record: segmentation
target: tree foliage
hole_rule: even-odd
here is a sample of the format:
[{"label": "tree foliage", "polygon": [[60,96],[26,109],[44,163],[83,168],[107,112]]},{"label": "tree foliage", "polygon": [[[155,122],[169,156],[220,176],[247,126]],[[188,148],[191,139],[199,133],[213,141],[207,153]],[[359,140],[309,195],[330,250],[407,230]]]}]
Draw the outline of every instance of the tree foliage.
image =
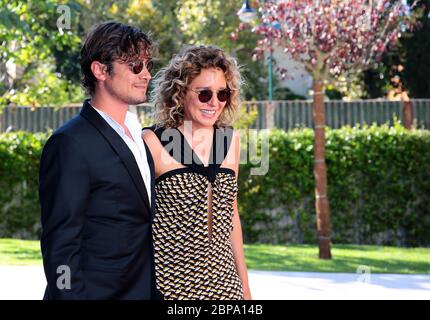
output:
[{"label": "tree foliage", "polygon": [[285,53],[295,60],[301,63],[314,79],[323,80],[333,80],[345,74],[370,67],[375,61],[379,61],[388,48],[396,44],[402,33],[412,28],[416,21],[415,15],[411,14],[411,9],[415,7],[416,3],[411,6],[407,6],[401,1],[382,0],[373,2],[366,0],[299,0],[283,0],[281,1],[265,3],[261,8],[262,16],[261,24],[254,28],[255,32],[263,37],[258,43],[256,53],[260,58],[266,50],[271,50],[270,41],[282,47]]},{"label": "tree foliage", "polygon": [[[260,62],[252,61],[251,54],[257,36],[249,32],[249,37],[236,41],[231,41],[230,35],[239,23],[236,13],[242,2],[238,0],[223,1],[219,0],[202,1],[178,0],[180,1],[166,0],[153,1],[147,0],[122,0],[118,1],[86,0],[32,0],[16,1],[0,0],[1,7],[0,16],[0,54],[1,58],[0,65],[1,74],[0,85],[0,105],[4,106],[10,103],[18,105],[59,105],[83,100],[83,92],[80,85],[79,51],[83,40],[91,27],[103,21],[114,20],[133,25],[151,33],[158,44],[158,61],[156,71],[166,64],[183,45],[194,44],[212,44],[220,47],[237,58],[242,66],[245,80],[244,93],[245,98],[264,99],[266,90],[263,80],[267,74],[265,68]],[[57,23],[63,13],[58,8],[64,4],[70,11],[70,28],[58,28]],[[16,74],[9,74],[11,64],[16,65]]]},{"label": "tree foliage", "polygon": [[70,49],[75,51],[80,42],[79,37],[70,30],[60,28],[56,25],[62,13],[57,10],[62,3],[70,8],[78,8],[77,3],[69,1],[37,0],[12,1],[6,0],[1,0],[0,23],[0,55],[1,59],[0,64],[1,71],[0,104],[3,105],[11,103],[19,105],[29,105],[54,104],[69,102],[80,92],[78,86],[64,78],[57,70],[55,53]]},{"label": "tree foliage", "polygon": [[[411,98],[430,98],[430,83],[428,80],[430,77],[430,49],[430,3],[426,0],[420,0],[419,5],[422,11],[422,14],[415,31],[411,34],[407,34],[400,39],[399,44],[395,49],[386,53],[381,61],[378,65],[364,73],[362,79],[365,89],[365,96],[368,98],[377,98],[385,96],[387,91],[392,87],[391,78],[396,75],[400,77],[403,87]],[[396,67],[400,65],[404,67],[403,72],[397,72]]]}]

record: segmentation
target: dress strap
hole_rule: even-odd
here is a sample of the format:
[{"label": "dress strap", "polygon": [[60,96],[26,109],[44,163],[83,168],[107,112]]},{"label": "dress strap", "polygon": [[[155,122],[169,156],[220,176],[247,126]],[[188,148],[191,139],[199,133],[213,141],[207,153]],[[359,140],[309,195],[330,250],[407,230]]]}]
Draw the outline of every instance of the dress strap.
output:
[{"label": "dress strap", "polygon": [[192,149],[179,129],[175,128],[168,128],[158,127],[154,126],[143,128],[152,130],[156,135],[167,152],[177,161],[193,170],[193,171],[206,176],[212,184],[215,180],[216,176],[221,165],[227,156],[231,143],[233,135],[233,127],[224,127],[218,128],[214,126],[214,131],[210,157],[208,166],[204,166],[204,165]]}]

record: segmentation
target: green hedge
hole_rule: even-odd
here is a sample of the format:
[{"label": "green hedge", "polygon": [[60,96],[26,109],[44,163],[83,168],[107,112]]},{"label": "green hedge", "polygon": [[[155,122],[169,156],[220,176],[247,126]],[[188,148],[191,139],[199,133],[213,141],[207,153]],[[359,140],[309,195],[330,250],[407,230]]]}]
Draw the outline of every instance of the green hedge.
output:
[{"label": "green hedge", "polygon": [[[408,131],[399,125],[393,127],[383,126],[379,127],[351,128],[346,127],[338,130],[327,130],[327,158],[332,234],[333,242],[342,243],[378,244],[408,246],[428,246],[430,242],[430,132],[419,130]],[[270,170],[265,176],[250,175],[251,164],[241,164],[239,182],[239,211],[242,217],[245,242],[287,243],[316,243],[313,166],[313,132],[310,128],[286,132],[278,130],[270,132]],[[49,134],[20,133],[0,134],[0,237],[38,238],[40,233],[38,195],[37,190],[38,164],[43,144]]]},{"label": "green hedge", "polygon": [[40,212],[38,198],[38,173],[39,161],[44,143],[45,143],[49,134],[34,134],[22,132],[12,133],[0,134],[0,237],[13,237],[26,239],[39,237],[40,231]]},{"label": "green hedge", "polygon": [[[430,246],[430,132],[421,130],[408,131],[398,124],[394,127],[380,126],[357,128],[344,127],[338,130],[327,129],[326,153],[328,173],[328,188],[333,242],[340,243],[377,244],[407,246]],[[243,226],[246,242],[292,243],[316,243],[316,225],[314,201],[313,156],[313,131],[307,128],[288,132],[280,131],[272,132],[270,136],[270,172],[264,176],[250,176],[250,165],[241,166],[239,184],[239,211],[243,219]]]}]

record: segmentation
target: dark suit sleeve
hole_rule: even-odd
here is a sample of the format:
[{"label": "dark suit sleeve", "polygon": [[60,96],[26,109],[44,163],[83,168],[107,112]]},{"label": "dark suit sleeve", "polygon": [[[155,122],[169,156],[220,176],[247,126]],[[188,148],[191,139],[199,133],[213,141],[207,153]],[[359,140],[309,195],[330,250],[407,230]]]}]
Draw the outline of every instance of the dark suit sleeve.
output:
[{"label": "dark suit sleeve", "polygon": [[[50,299],[85,299],[85,280],[81,268],[82,241],[85,218],[85,210],[89,195],[90,189],[89,173],[86,161],[77,143],[73,138],[63,134],[55,134],[50,138],[45,146],[41,157],[39,183],[39,194],[41,206],[41,214],[42,230],[41,245],[45,272],[48,284],[46,296]],[[70,288],[67,288],[67,274],[61,266],[66,266],[70,271]],[[59,289],[57,281],[60,285],[64,289]]]}]

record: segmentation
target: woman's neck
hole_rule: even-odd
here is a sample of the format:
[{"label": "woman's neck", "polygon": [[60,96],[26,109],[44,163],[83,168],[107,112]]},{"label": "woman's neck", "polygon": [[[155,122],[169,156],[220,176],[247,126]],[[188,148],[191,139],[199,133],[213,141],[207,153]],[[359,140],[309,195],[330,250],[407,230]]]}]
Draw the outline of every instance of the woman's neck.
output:
[{"label": "woman's neck", "polygon": [[197,125],[192,121],[186,121],[180,126],[178,128],[190,144],[193,149],[197,145],[204,143],[210,146],[210,142],[212,139],[214,132],[214,126],[201,126]]}]

